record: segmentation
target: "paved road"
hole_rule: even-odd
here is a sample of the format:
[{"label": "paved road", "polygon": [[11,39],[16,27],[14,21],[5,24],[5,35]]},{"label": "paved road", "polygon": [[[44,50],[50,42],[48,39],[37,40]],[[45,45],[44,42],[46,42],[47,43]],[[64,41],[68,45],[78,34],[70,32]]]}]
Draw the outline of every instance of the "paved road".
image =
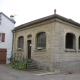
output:
[{"label": "paved road", "polygon": [[75,73],[71,74],[67,74],[66,76],[66,73],[62,74],[48,75],[40,76],[34,75],[38,73],[33,72],[23,71],[15,70],[11,68],[7,65],[0,65],[0,80],[80,80],[80,72],[79,71]]}]

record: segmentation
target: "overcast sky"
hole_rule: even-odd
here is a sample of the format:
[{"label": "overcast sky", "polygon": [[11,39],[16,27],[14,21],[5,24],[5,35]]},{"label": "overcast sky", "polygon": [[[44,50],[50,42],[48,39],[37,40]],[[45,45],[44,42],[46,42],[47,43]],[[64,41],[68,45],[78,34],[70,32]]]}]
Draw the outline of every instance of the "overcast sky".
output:
[{"label": "overcast sky", "polygon": [[71,18],[71,19],[75,20],[75,21],[80,23],[80,0],[0,0],[0,12],[2,12],[8,16],[9,17],[11,15],[17,15],[15,16],[15,20],[16,22],[15,27],[24,23],[26,23],[33,20],[47,16],[54,14],[54,9],[56,9],[57,13],[58,14],[63,16],[67,18]]}]

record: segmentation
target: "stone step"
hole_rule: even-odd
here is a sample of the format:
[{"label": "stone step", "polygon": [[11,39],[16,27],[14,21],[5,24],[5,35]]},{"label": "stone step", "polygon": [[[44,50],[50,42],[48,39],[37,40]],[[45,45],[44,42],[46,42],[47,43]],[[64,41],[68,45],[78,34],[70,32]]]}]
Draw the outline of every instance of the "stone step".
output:
[{"label": "stone step", "polygon": [[28,67],[28,69],[38,69],[35,67]]},{"label": "stone step", "polygon": [[35,64],[32,64],[28,65],[28,67],[32,67],[37,66]]},{"label": "stone step", "polygon": [[28,70],[36,70],[37,68],[35,62],[31,60],[32,61],[28,61],[27,68],[28,66]]},{"label": "stone step", "polygon": [[29,69],[27,70],[32,72],[33,71],[39,71],[39,69]]},{"label": "stone step", "polygon": [[36,65],[30,64],[32,65],[28,65],[28,68],[36,68]]},{"label": "stone step", "polygon": [[28,63],[28,65],[35,64],[33,61],[32,63]]}]

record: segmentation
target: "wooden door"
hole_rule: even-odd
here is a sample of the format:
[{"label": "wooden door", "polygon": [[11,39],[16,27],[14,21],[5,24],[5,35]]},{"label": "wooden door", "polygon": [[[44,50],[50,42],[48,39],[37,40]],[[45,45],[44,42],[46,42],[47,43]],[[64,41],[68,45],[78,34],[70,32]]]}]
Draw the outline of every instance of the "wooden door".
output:
[{"label": "wooden door", "polygon": [[7,49],[0,49],[0,64],[6,64],[6,57]]},{"label": "wooden door", "polygon": [[28,40],[28,60],[32,59],[31,58],[31,40]]}]

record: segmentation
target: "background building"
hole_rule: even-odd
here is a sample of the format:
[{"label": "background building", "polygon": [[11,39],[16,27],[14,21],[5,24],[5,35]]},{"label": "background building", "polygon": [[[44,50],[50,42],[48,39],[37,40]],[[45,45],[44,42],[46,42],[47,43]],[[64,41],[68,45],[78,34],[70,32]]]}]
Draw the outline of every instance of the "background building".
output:
[{"label": "background building", "polygon": [[14,21],[12,16],[10,16],[10,18],[5,15],[4,13],[0,12],[0,63],[3,63],[1,64],[5,63],[4,64],[7,63],[8,63],[8,59],[11,57],[12,49],[12,42],[13,36],[12,31],[14,28],[15,21]]}]

